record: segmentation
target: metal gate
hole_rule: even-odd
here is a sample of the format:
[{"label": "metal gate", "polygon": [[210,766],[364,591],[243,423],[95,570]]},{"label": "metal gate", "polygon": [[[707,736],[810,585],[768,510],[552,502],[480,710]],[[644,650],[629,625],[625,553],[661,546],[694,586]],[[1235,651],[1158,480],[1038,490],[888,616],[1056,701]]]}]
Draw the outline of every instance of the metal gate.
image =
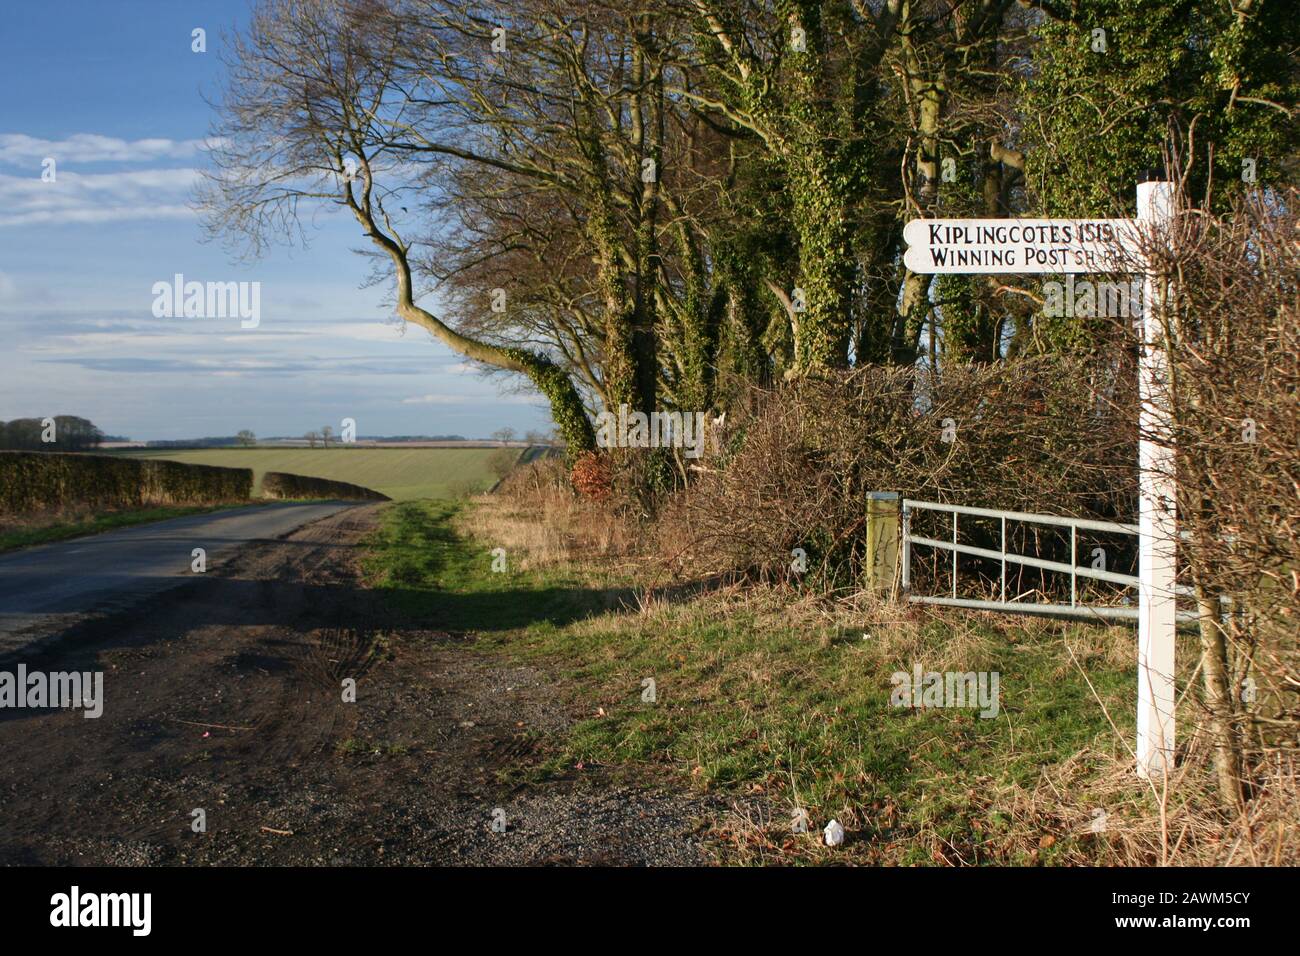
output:
[{"label": "metal gate", "polygon": [[[1139,586],[1139,577],[1078,564],[1077,548],[1080,530],[1138,537],[1138,525],[963,506],[904,499],[901,508],[901,587],[908,600],[913,602],[1016,613],[1069,616],[1107,620],[1138,620],[1138,606],[1113,606],[1079,603],[1079,578],[1106,581],[1133,590]],[[1006,598],[1007,563],[1070,575],[1070,603],[1026,603]],[[1007,551],[1007,524],[1007,522],[1070,528],[1070,564]],[[914,545],[951,551],[951,596],[911,595],[911,559]],[[999,597],[996,601],[958,597],[958,554],[964,554],[999,561],[1001,566]],[[962,515],[1000,520],[1000,548],[996,550],[958,543],[959,519]],[[912,531],[912,517],[918,511],[951,513],[952,540],[948,541],[914,535]],[[1178,612],[1177,619],[1181,622],[1195,621],[1195,612]]]}]

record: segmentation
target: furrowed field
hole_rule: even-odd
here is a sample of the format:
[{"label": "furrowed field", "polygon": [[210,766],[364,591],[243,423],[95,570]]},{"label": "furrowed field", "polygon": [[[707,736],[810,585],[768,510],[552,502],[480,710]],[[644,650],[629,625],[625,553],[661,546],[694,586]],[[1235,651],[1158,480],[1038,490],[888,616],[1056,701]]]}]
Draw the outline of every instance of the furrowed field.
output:
[{"label": "furrowed field", "polygon": [[261,495],[262,476],[271,470],[347,482],[378,491],[396,500],[455,497],[463,493],[483,491],[491,487],[498,477],[492,468],[493,456],[502,452],[497,448],[355,448],[338,447],[326,449],[273,448],[172,450],[133,450],[121,453],[137,457],[159,458],[189,463],[254,469],[254,495]]}]

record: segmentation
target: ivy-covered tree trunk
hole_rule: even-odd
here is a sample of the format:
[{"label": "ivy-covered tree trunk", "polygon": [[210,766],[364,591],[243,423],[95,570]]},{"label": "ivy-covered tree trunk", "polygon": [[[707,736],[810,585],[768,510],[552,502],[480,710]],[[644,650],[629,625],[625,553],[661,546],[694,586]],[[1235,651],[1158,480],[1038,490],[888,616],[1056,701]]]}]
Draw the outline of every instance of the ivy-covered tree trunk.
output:
[{"label": "ivy-covered tree trunk", "polygon": [[677,406],[685,410],[704,411],[714,407],[716,376],[723,319],[727,304],[728,253],[716,251],[712,276],[707,272],[700,243],[683,220],[679,210],[670,205],[669,213],[679,220],[675,230],[678,262],[682,287],[678,303],[674,310],[677,320],[672,343],[676,376],[673,393]]},{"label": "ivy-covered tree trunk", "polygon": [[[657,351],[654,341],[653,317],[648,313],[654,296],[643,296],[644,285],[636,289],[630,288],[625,252],[644,270],[649,271],[648,259],[652,241],[639,227],[632,239],[635,247],[629,251],[620,232],[611,175],[594,116],[594,109],[590,103],[584,105],[586,132],[580,139],[591,209],[586,225],[587,237],[593,247],[597,286],[602,300],[604,317],[602,398],[610,409],[626,403],[631,409],[648,412],[654,409],[657,375]],[[642,274],[643,282],[653,282],[653,276]]]},{"label": "ivy-covered tree trunk", "polygon": [[633,54],[633,92],[630,104],[632,144],[636,151],[641,188],[634,205],[635,224],[634,247],[636,278],[633,306],[631,348],[633,367],[633,389],[635,408],[648,413],[656,410],[659,372],[658,358],[656,290],[659,282],[660,260],[658,241],[658,216],[663,134],[662,74],[649,62],[654,53],[654,36],[650,15],[640,16]]},{"label": "ivy-covered tree trunk", "polygon": [[548,401],[552,417],[566,445],[567,455],[570,461],[583,452],[594,450],[596,446],[595,434],[581,398],[567,371],[543,356],[523,350],[511,350],[507,352]]},{"label": "ivy-covered tree trunk", "polygon": [[856,266],[852,245],[854,230],[850,219],[857,196],[854,170],[863,168],[854,163],[870,146],[861,136],[859,103],[836,101],[830,73],[827,27],[822,4],[813,0],[790,0],[790,15],[804,32],[805,49],[790,52],[783,157],[787,182],[792,192],[793,225],[799,248],[798,293],[791,293],[798,311],[794,323],[794,375],[820,368],[840,368],[848,366],[848,347],[851,336]]},{"label": "ivy-covered tree trunk", "polygon": [[[910,35],[904,34],[902,45],[907,87],[916,109],[916,145],[914,155],[915,176],[908,208],[908,218],[932,216],[937,203],[940,179],[939,134],[945,87],[942,77],[929,74]],[[933,277],[906,271],[894,337],[894,358],[900,365],[915,362],[921,333],[928,320],[933,351],[935,332],[928,292]]]},{"label": "ivy-covered tree trunk", "polygon": [[846,177],[836,169],[834,160],[818,153],[796,160],[792,184],[796,235],[799,243],[799,283],[797,296],[804,310],[798,315],[795,337],[794,371],[798,375],[817,368],[841,368],[847,366],[854,292],[853,282],[856,266],[851,247],[852,232],[847,215],[850,202]]}]

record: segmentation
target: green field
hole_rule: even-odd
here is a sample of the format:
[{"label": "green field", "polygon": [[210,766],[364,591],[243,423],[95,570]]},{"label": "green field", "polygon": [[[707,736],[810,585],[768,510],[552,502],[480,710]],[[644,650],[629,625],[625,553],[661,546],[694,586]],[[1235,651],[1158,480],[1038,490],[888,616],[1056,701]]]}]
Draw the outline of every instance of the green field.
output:
[{"label": "green field", "polygon": [[263,474],[270,470],[347,482],[378,491],[396,500],[455,497],[467,491],[482,491],[491,487],[497,479],[490,466],[492,457],[500,448],[355,448],[338,447],[327,449],[274,448],[173,450],[158,449],[122,451],[133,457],[162,458],[186,463],[254,469],[254,495],[260,495]]}]

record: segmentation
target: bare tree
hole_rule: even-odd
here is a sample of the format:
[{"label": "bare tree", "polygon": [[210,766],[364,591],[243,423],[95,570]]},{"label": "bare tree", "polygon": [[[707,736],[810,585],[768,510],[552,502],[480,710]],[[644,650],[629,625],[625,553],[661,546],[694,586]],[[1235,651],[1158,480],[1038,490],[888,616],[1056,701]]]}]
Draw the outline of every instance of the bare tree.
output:
[{"label": "bare tree", "polygon": [[477,362],[523,375],[550,401],[552,416],[574,450],[594,448],[594,433],[579,394],[565,369],[546,354],[525,348],[495,344],[461,333],[422,305],[412,266],[416,224],[407,212],[416,183],[411,166],[410,115],[415,109],[402,84],[402,57],[415,29],[407,20],[382,16],[386,5],[369,0],[267,0],[256,11],[246,33],[233,39],[228,57],[229,83],[218,107],[220,119],[214,130],[213,165],[197,197],[210,232],[229,240],[243,240],[245,251],[256,255],[270,241],[306,238],[300,215],[328,204],[349,211],[373,246],[376,277],[393,281],[396,314],[428,330],[443,343]]}]

